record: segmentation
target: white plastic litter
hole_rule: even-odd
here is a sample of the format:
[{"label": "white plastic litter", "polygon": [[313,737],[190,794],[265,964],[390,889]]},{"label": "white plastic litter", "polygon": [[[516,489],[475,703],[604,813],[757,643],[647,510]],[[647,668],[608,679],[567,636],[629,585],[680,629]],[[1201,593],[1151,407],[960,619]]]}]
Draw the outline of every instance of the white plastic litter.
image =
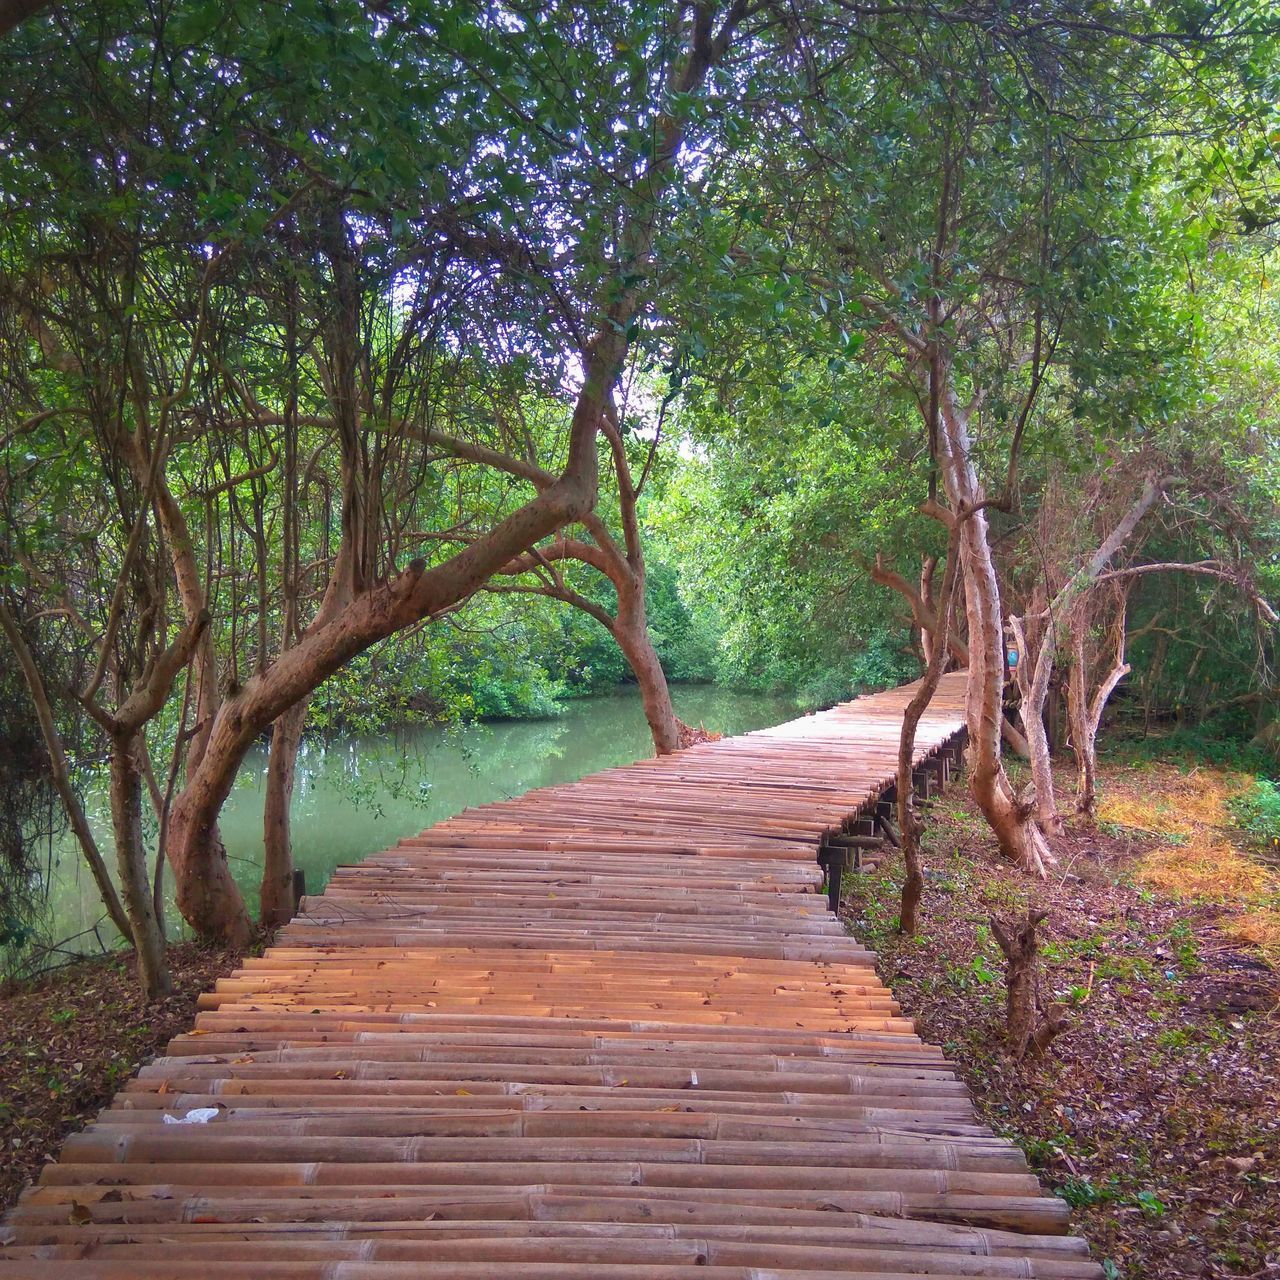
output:
[{"label": "white plastic litter", "polygon": [[191,1109],[183,1117],[175,1117],[167,1113],[162,1117],[165,1124],[179,1125],[194,1124],[207,1124],[218,1116],[218,1109],[213,1107]]}]

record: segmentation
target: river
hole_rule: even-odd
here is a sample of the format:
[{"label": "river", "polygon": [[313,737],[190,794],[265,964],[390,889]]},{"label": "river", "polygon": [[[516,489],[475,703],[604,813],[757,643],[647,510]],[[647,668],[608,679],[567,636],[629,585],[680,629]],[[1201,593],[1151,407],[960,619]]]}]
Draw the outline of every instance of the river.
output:
[{"label": "river", "polygon": [[[467,807],[511,797],[531,789],[561,783],[651,754],[651,742],[636,688],[625,688],[607,695],[570,701],[563,715],[549,720],[499,722],[453,728],[417,726],[384,735],[306,741],[301,749],[293,807],[294,862],[305,871],[308,893],[319,893],[337,865],[358,860]],[[53,849],[49,899],[50,937],[75,940],[72,949],[90,951],[119,943],[73,840],[67,836]],[[235,877],[255,911],[262,857],[261,826],[266,749],[255,749],[247,758],[223,813],[221,827]],[[709,684],[673,687],[676,710],[686,722],[731,734],[775,724],[800,714],[789,699],[732,691]],[[107,856],[111,855],[110,826],[104,786],[86,796],[87,810]],[[171,937],[181,936],[181,922],[170,903],[167,918]]]}]

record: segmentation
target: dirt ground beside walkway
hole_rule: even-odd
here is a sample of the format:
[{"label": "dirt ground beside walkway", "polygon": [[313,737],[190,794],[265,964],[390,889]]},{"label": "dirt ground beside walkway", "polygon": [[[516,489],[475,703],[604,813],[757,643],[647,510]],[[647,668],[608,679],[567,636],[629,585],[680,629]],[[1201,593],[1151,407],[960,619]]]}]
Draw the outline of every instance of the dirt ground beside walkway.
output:
[{"label": "dirt ground beside walkway", "polygon": [[240,956],[186,942],[169,948],[176,993],[149,1006],[139,993],[130,956],[122,954],[78,962],[0,996],[0,1211],[12,1204],[23,1187],[57,1151],[64,1137],[90,1119],[144,1060],[192,1023],[197,995],[237,965]]},{"label": "dirt ground beside walkway", "polygon": [[[1280,986],[1265,924],[1277,901],[1275,871],[1254,858],[1232,827],[1225,800],[1247,780],[1216,769],[1187,770],[1164,764],[1106,768],[1100,826],[1070,828],[1049,883],[1035,883],[995,859],[992,842],[962,783],[933,805],[926,836],[928,876],[920,935],[908,940],[895,933],[902,868],[897,857],[856,882],[845,907],[848,927],[879,951],[881,975],[930,1041],[941,1043],[965,1078],[986,1121],[1020,1144],[1047,1184],[1073,1206],[1076,1230],[1089,1239],[1108,1276],[1144,1280],[1184,1277],[1280,1277]],[[1017,1065],[1002,1052],[1003,960],[989,928],[990,915],[1013,916],[1033,901],[1052,912],[1043,930],[1043,995],[1067,1006],[1075,1025],[1042,1062]]]}]

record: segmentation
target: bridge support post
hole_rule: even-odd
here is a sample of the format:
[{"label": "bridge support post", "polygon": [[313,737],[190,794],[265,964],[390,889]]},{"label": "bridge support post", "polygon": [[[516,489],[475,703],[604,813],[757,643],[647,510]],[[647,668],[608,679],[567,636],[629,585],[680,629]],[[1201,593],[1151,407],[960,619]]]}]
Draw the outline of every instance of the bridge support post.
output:
[{"label": "bridge support post", "polygon": [[823,847],[819,855],[819,861],[825,872],[828,903],[832,913],[838,915],[841,897],[843,876],[848,865],[850,850],[842,845],[828,844]]}]

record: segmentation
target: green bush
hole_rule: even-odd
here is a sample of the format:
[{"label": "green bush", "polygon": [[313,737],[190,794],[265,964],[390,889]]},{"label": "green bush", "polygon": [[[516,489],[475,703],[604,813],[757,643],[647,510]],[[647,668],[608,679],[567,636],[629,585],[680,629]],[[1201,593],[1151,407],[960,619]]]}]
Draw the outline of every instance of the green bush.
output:
[{"label": "green bush", "polygon": [[892,687],[918,676],[919,668],[914,658],[904,650],[900,633],[885,628],[871,632],[860,650],[846,655],[835,665],[808,672],[793,680],[798,704],[807,709],[827,706],[870,692]]},{"label": "green bush", "polygon": [[1244,772],[1265,773],[1274,771],[1275,759],[1264,750],[1232,731],[1232,726],[1221,721],[1207,721],[1203,723],[1179,726],[1171,731],[1139,736],[1119,723],[1101,748],[1102,754],[1120,762],[1168,761],[1179,760],[1197,764],[1209,764]]},{"label": "green bush", "polygon": [[1273,846],[1280,845],[1280,787],[1268,779],[1259,777],[1247,791],[1232,799],[1230,806],[1237,825],[1258,843]]}]

